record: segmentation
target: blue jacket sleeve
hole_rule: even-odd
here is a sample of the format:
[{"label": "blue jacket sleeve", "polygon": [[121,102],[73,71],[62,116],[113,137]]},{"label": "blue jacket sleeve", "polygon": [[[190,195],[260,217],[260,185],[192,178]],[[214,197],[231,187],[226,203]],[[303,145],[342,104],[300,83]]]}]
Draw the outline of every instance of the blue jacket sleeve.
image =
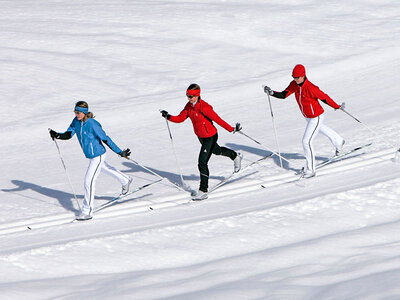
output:
[{"label": "blue jacket sleeve", "polygon": [[71,123],[67,130],[63,133],[59,133],[59,139],[63,140],[67,140],[72,138],[75,133],[75,125],[74,127],[75,118]]},{"label": "blue jacket sleeve", "polygon": [[100,124],[101,123],[95,122],[93,124],[93,131],[98,138],[102,141],[113,151],[118,154],[119,154],[123,151],[111,140],[111,138],[107,136],[105,132],[102,128]]}]

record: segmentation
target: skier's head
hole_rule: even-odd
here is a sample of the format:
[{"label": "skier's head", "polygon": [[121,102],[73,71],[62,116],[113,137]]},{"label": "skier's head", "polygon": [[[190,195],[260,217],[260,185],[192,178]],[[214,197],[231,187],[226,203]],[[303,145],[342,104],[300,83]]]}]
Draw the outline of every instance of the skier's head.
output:
[{"label": "skier's head", "polygon": [[292,76],[296,83],[299,84],[303,83],[306,75],[306,71],[304,66],[300,64],[297,64],[294,68],[292,72]]},{"label": "skier's head", "polygon": [[199,85],[194,83],[187,88],[186,93],[187,98],[188,96],[189,102],[193,104],[197,102],[200,97],[200,94],[201,90]]},{"label": "skier's head", "polygon": [[89,107],[87,102],[83,101],[77,101],[75,105],[74,111],[78,120],[82,120],[86,121],[87,118],[93,118],[93,113],[91,112],[89,112]]}]

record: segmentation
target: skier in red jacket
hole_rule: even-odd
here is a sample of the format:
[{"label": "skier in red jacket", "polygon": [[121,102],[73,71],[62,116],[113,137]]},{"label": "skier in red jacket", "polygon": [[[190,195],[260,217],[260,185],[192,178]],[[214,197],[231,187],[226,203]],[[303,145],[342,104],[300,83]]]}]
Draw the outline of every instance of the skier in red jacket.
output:
[{"label": "skier in red jacket", "polygon": [[327,104],[336,110],[340,108],[340,106],[316,86],[307,79],[304,65],[299,64],[294,67],[292,74],[293,80],[285,90],[281,92],[276,92],[267,86],[263,87],[265,92],[272,96],[283,99],[294,93],[296,100],[301,111],[306,120],[307,124],[305,132],[302,141],[306,159],[306,167],[304,171],[303,176],[307,178],[315,176],[315,154],[313,144],[316,135],[319,132],[328,137],[336,149],[336,156],[342,150],[345,140],[332,129],[323,124],[324,116],[324,110],[320,104],[318,99]]},{"label": "skier in red jacket", "polygon": [[161,111],[162,116],[168,120],[175,123],[180,123],[184,121],[189,117],[192,122],[195,134],[196,134],[202,146],[200,152],[198,160],[198,168],[200,172],[200,184],[199,191],[191,198],[194,200],[202,200],[207,198],[209,173],[208,162],[212,154],[226,156],[232,159],[234,163],[234,172],[238,172],[240,170],[241,166],[242,155],[232,150],[225,147],[221,147],[217,144],[218,136],[217,130],[213,123],[213,121],[228,131],[234,133],[241,130],[240,124],[236,123],[235,127],[232,127],[216,114],[211,106],[200,97],[200,86],[196,84],[192,84],[187,88],[186,95],[189,101],[179,115],[175,116],[170,115],[166,110]]}]

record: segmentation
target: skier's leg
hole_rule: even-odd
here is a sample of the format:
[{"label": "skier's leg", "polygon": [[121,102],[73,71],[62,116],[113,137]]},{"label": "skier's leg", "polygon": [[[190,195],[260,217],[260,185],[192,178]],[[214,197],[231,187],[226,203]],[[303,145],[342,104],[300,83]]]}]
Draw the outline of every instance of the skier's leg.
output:
[{"label": "skier's leg", "polygon": [[213,149],[212,148],[212,153],[216,155],[220,155],[228,157],[232,160],[234,160],[237,156],[237,152],[234,151],[226,147],[222,147],[217,144],[219,143],[215,143],[215,145]]},{"label": "skier's leg", "polygon": [[[130,179],[130,177],[124,174],[118,170],[114,167],[107,163],[104,156],[104,162],[102,165],[102,171],[118,180],[121,184],[122,185],[124,185],[128,183]],[[103,155],[105,155],[104,153]]]},{"label": "skier's leg", "polygon": [[133,179],[131,177],[124,174],[118,170],[114,167],[110,165],[105,161],[104,162],[102,166],[102,171],[103,171],[116,179],[120,182],[121,186],[121,194],[124,195],[129,192],[130,185]]},{"label": "skier's leg", "polygon": [[307,124],[305,132],[303,137],[302,144],[306,159],[306,171],[313,172],[314,174],[315,170],[315,154],[313,144],[313,142],[319,130],[320,124],[320,116],[319,116],[315,118],[306,118]]},{"label": "skier's leg", "polygon": [[[228,157],[232,160],[234,161],[234,172],[238,172],[241,168],[241,161],[243,156],[240,154],[226,147],[220,147],[217,142],[215,145],[212,151],[212,153],[216,155],[220,155]],[[216,139],[218,139],[218,137],[216,134]]]},{"label": "skier's leg", "polygon": [[330,139],[331,142],[337,150],[341,150],[342,147],[344,143],[344,139],[335,131],[329,127],[324,124],[324,118],[322,114],[320,122],[321,120],[320,130],[321,134],[322,134]]},{"label": "skier's leg", "polygon": [[217,135],[207,138],[199,138],[199,140],[202,145],[202,146],[200,150],[198,161],[198,167],[200,174],[200,185],[199,190],[206,192],[208,191],[208,183],[209,175],[208,162],[211,156],[212,152],[217,140]]},{"label": "skier's leg", "polygon": [[89,165],[85,176],[84,183],[84,189],[85,191],[83,204],[82,209],[82,213],[88,215],[93,215],[94,203],[95,185],[97,177],[100,173],[102,165],[104,161],[104,156],[102,155],[96,157],[89,160]]}]

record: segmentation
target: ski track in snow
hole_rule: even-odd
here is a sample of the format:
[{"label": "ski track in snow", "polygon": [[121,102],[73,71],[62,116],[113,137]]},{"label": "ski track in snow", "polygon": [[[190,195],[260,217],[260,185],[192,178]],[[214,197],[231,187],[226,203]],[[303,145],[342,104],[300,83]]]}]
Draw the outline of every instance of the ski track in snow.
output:
[{"label": "ski track in snow", "polygon": [[[301,299],[400,299],[400,237],[400,165],[393,162],[395,150],[400,147],[398,90],[400,59],[400,4],[394,1],[290,1],[275,3],[260,0],[238,1],[96,1],[67,2],[35,1],[2,1],[0,16],[0,80],[4,109],[0,111],[0,167],[0,298],[5,299]],[[174,182],[180,182],[164,122],[159,115],[159,108],[178,114],[185,102],[184,91],[189,83],[196,82],[202,86],[202,95],[229,124],[240,121],[245,132],[275,151],[275,142],[262,83],[280,91],[289,84],[291,68],[298,63],[305,64],[310,79],[374,130],[376,135],[341,112],[325,107],[327,124],[343,135],[349,148],[372,141],[373,145],[344,160],[322,168],[315,179],[297,181],[294,172],[302,167],[304,161],[301,145],[304,123],[292,96],[284,101],[272,100],[282,155],[292,162],[280,169],[278,157],[272,157],[245,170],[202,202],[191,202],[189,197],[164,182],[145,189],[97,213],[92,221],[67,224],[77,212],[76,203],[47,128],[63,131],[72,119],[72,106],[77,99],[86,99],[108,134],[121,147],[131,147],[134,159]],[[185,180],[193,187],[198,185],[197,157],[198,143],[187,121],[171,127]],[[82,180],[87,164],[75,139],[59,143],[78,199],[82,201]],[[243,136],[232,135],[219,128],[219,143],[245,153],[244,165],[269,153]],[[155,179],[152,175],[108,151],[108,161],[134,178],[134,185],[139,186]],[[120,186],[106,175],[100,175],[96,187],[96,203],[100,205],[114,197]],[[212,187],[229,174],[233,163],[220,157],[212,157],[210,164]],[[332,154],[332,147],[324,137],[317,137],[315,144],[319,162]]]}]

